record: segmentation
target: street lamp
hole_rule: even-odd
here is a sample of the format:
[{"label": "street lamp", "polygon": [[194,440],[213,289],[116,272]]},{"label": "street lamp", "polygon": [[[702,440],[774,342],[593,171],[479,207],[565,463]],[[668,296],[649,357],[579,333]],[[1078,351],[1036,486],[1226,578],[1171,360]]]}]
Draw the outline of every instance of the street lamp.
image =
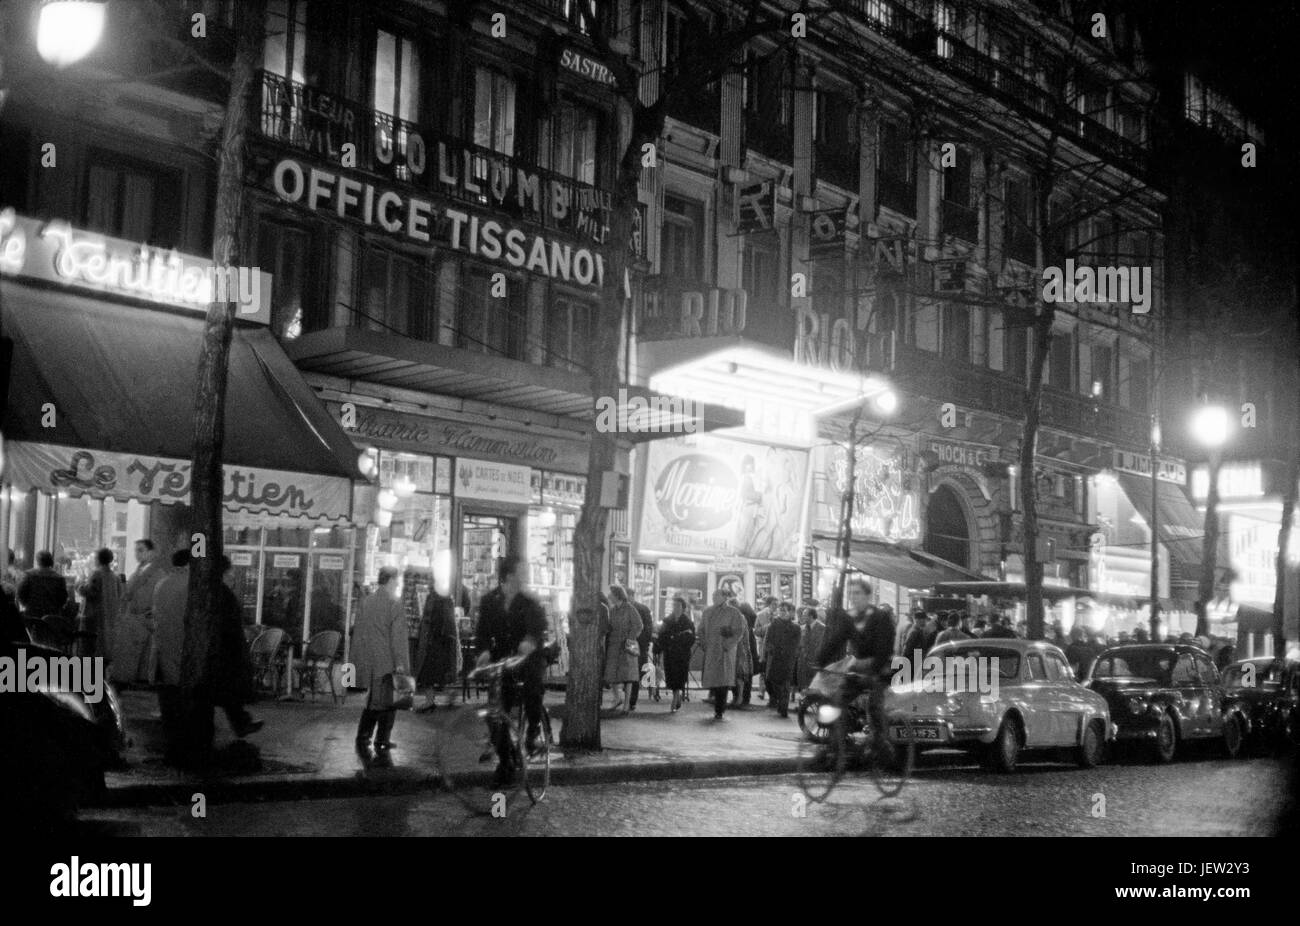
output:
[{"label": "street lamp", "polygon": [[897,409],[898,403],[898,396],[891,390],[886,390],[875,396],[875,403],[879,411],[887,415],[892,413]]},{"label": "street lamp", "polygon": [[1208,482],[1201,571],[1196,602],[1196,636],[1209,636],[1208,608],[1214,592],[1219,530],[1217,507],[1219,500],[1218,484],[1221,461],[1221,449],[1232,433],[1232,419],[1227,410],[1220,406],[1206,404],[1196,409],[1191,421],[1192,436],[1208,450]]},{"label": "street lamp", "polygon": [[100,40],[104,27],[106,7],[104,0],[43,0],[40,10],[37,34],[37,49],[44,61],[61,68],[76,63],[92,51]]}]

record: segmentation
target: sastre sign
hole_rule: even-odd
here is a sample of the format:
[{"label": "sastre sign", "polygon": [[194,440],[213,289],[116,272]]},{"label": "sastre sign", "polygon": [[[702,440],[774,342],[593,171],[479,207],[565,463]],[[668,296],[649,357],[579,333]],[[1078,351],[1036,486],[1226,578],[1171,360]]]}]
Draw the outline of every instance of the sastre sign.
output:
[{"label": "sastre sign", "polygon": [[[291,158],[277,162],[271,178],[273,191],[284,202],[299,204],[312,211],[325,211],[366,226],[376,227],[396,237],[423,244],[436,244],[547,277],[598,289],[604,286],[603,256],[593,249],[554,241],[541,234],[482,217],[454,206],[440,206],[427,199],[386,189],[338,172],[304,166]],[[555,219],[566,216],[571,206],[567,185],[552,180],[547,186],[547,206]],[[540,207],[541,188],[535,175],[529,189],[519,185],[517,196],[529,198]],[[505,197],[506,185],[499,192]]]}]

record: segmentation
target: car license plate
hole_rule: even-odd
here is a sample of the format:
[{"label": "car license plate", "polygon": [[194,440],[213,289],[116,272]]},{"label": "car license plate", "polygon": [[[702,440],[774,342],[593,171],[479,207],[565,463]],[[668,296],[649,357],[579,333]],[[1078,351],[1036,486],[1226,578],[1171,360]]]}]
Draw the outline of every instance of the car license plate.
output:
[{"label": "car license plate", "polygon": [[940,739],[940,730],[936,727],[893,726],[893,733],[895,738],[903,740],[912,740],[929,739],[936,740]]}]

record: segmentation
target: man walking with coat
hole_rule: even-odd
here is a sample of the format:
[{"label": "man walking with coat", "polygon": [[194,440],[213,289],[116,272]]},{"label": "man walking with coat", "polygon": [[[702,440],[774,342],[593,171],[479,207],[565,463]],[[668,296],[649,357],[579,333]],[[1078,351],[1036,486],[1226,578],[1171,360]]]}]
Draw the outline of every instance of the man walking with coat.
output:
[{"label": "man walking with coat", "polygon": [[135,543],[135,555],[139,565],[128,581],[122,597],[122,613],[113,632],[112,677],[118,683],[135,684],[152,682],[153,672],[153,625],[152,608],[154,591],[166,572],[164,565],[158,561],[157,552],[151,539],[141,539]]},{"label": "man walking with coat", "polygon": [[716,719],[723,720],[728,692],[735,685],[737,674],[737,650],[743,644],[747,646],[746,638],[748,627],[742,614],[727,603],[729,595],[724,589],[717,589],[713,595],[713,605],[705,610],[701,620],[699,639],[704,653],[702,684],[711,691]]},{"label": "man walking with coat", "polygon": [[800,628],[793,619],[793,604],[783,601],[776,610],[776,615],[768,626],[765,639],[766,669],[765,679],[771,693],[771,706],[775,707],[780,717],[788,717],[791,684],[794,680],[795,670],[802,634]]},{"label": "man walking with coat", "polygon": [[390,737],[395,721],[396,712],[382,697],[385,676],[405,673],[405,666],[409,656],[408,628],[403,605],[397,594],[398,569],[384,566],[379,572],[377,589],[363,601],[354,627],[350,653],[355,670],[356,686],[368,689],[367,703],[362,712],[356,736],[356,750],[363,763],[369,765],[371,761],[370,747],[371,737],[375,736],[375,765],[391,765],[389,752],[394,745]]}]

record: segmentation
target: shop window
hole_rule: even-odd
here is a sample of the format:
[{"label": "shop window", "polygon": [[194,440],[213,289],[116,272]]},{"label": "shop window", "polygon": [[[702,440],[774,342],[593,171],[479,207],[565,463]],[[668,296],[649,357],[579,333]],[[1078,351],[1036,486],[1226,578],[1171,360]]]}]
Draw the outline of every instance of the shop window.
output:
[{"label": "shop window", "polygon": [[963,147],[957,147],[954,165],[943,168],[943,187],[941,207],[942,231],[947,234],[973,242],[978,238],[978,217],[974,207],[972,183],[973,165],[970,151]]},{"label": "shop window", "polygon": [[942,326],[942,351],[945,358],[963,363],[969,363],[971,356],[971,344],[970,315],[967,307],[959,304],[945,303],[942,308],[941,322]]},{"label": "shop window", "polygon": [[257,261],[260,269],[272,275],[274,282],[271,294],[272,332],[282,339],[291,341],[305,331],[319,330],[329,324],[315,295],[313,283],[319,276],[313,269],[314,254],[309,233],[302,228],[263,218],[258,225]]},{"label": "shop window", "polygon": [[594,333],[592,329],[593,306],[588,302],[564,297],[552,298],[548,311],[547,336],[547,361],[549,365],[577,372],[587,372],[586,359],[590,354]]},{"label": "shop window", "polygon": [[289,138],[300,123],[302,112],[302,97],[293,91],[293,85],[302,85],[306,83],[307,23],[308,0],[268,0],[266,11],[266,27],[263,58],[262,117],[262,132],[271,137]]},{"label": "shop window", "polygon": [[431,333],[431,316],[427,300],[427,280],[423,263],[403,256],[384,248],[372,246],[365,251],[361,326],[374,330],[427,339]]},{"label": "shop window", "polygon": [[1009,178],[1005,185],[1004,218],[1004,250],[1007,256],[1026,264],[1033,264],[1035,260],[1035,238],[1033,214],[1033,200],[1030,182],[1019,178]]},{"label": "shop window", "polygon": [[814,96],[815,152],[818,176],[849,190],[857,190],[859,183],[859,146],[857,117],[855,101],[847,95],[829,91],[818,91]]},{"label": "shop window", "polygon": [[141,162],[125,159],[103,151],[91,150],[83,214],[85,227],[111,236],[163,248],[176,247],[179,242],[180,221],[181,183],[179,175]]},{"label": "shop window", "polygon": [[407,139],[412,126],[419,118],[420,94],[420,55],[418,47],[412,40],[381,29],[377,31],[373,77],[373,106],[377,132],[375,141],[385,152],[392,151],[395,177],[404,180],[410,179],[409,168],[402,163],[401,153],[406,151]]},{"label": "shop window", "polygon": [[1115,373],[1114,369],[1115,357],[1113,345],[1108,344],[1094,344],[1091,349],[1091,381],[1088,392],[1097,400],[1112,403],[1118,399],[1115,387]]},{"label": "shop window", "polygon": [[1073,332],[1059,331],[1053,334],[1050,347],[1048,381],[1051,386],[1062,391],[1070,391],[1074,388],[1075,372],[1075,338]]},{"label": "shop window", "polygon": [[512,157],[516,154],[516,83],[501,72],[485,67],[478,67],[475,71],[474,139],[475,145]]},{"label": "shop window", "polygon": [[777,250],[747,241],[743,253],[742,286],[746,291],[748,300],[751,305],[773,308],[779,304],[781,291],[779,284],[778,255]]},{"label": "shop window", "polygon": [[598,148],[600,133],[600,115],[595,109],[565,99],[557,107],[552,122],[552,153],[550,162],[543,165],[566,177],[585,183],[595,185],[597,181]]},{"label": "shop window", "polygon": [[704,275],[703,255],[705,226],[703,205],[670,195],[665,195],[660,254],[661,273],[666,279],[683,283],[700,281]]},{"label": "shop window", "polygon": [[915,346],[919,349],[935,352],[939,351],[939,311],[937,305],[933,303],[918,304],[912,316],[914,339]]},{"label": "shop window", "polygon": [[784,162],[789,162],[792,156],[793,128],[793,94],[790,76],[790,57],[781,48],[760,53],[752,49],[748,54],[742,87],[747,147]]},{"label": "shop window", "polygon": [[915,151],[905,123],[896,120],[882,119],[879,125],[877,184],[880,205],[905,215],[914,216],[916,209]]},{"label": "shop window", "polygon": [[[672,80],[679,67],[690,68],[699,65],[701,57],[715,54],[711,40],[714,30],[707,11],[695,8],[694,15],[688,16],[683,3],[670,3],[664,13],[664,27],[665,71]],[[691,92],[675,94],[669,105],[669,115],[710,132],[717,133],[720,119],[720,81],[715,81],[701,88],[692,88]]]},{"label": "shop window", "polygon": [[456,327],[456,347],[516,359],[523,359],[524,337],[526,314],[524,298],[524,284],[519,280],[506,276],[505,281],[505,296],[493,296],[493,277],[497,272],[474,266],[466,268],[458,306],[458,315]]}]

